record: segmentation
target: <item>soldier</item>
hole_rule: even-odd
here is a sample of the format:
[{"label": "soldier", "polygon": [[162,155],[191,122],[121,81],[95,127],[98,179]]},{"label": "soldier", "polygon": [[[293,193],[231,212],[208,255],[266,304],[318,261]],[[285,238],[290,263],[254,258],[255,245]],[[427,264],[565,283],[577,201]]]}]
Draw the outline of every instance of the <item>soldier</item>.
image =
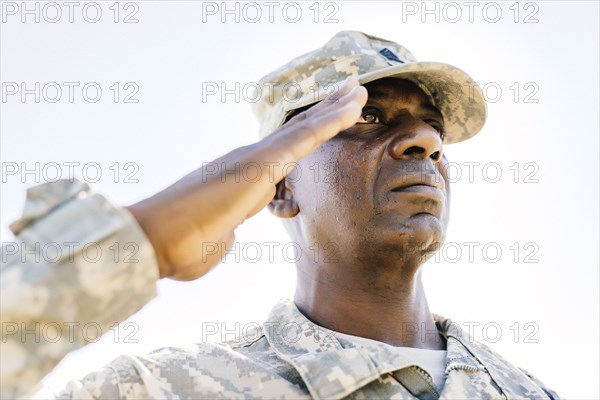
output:
[{"label": "soldier", "polygon": [[[159,277],[186,280],[199,278],[220,261],[220,254],[202,254],[202,242],[233,244],[235,227],[268,204],[273,214],[283,219],[286,229],[307,255],[311,246],[334,245],[330,259],[305,257],[297,261],[298,281],[294,299],[276,304],[264,325],[231,342],[218,344],[200,343],[188,348],[164,348],[143,357],[123,355],[99,371],[68,384],[58,398],[397,398],[416,399],[459,398],[559,398],[551,389],[472,338],[449,319],[430,313],[421,279],[421,267],[443,242],[448,221],[450,193],[443,146],[470,138],[482,128],[487,114],[484,99],[467,74],[455,67],[443,63],[419,62],[402,45],[358,32],[344,31],[336,35],[322,47],[295,59],[262,79],[263,96],[254,109],[261,123],[262,140],[253,145],[239,148],[215,161],[226,170],[236,163],[261,166],[261,179],[251,182],[226,174],[207,174],[201,168],[150,198],[126,208],[115,207],[80,182],[60,181],[30,188],[23,217],[10,226],[19,241],[32,247],[35,243],[78,243],[55,263],[23,256],[20,249],[3,247],[2,286],[2,395],[8,399],[27,392],[68,352],[86,343],[61,339],[54,343],[21,339],[20,330],[36,323],[78,321],[75,331],[91,320],[105,328],[113,321],[125,319],[155,296],[155,282]],[[80,254],[82,246],[93,241],[101,247],[134,241],[139,245],[138,263],[116,262],[108,250],[93,264]],[[284,165],[295,162],[297,172],[317,163],[330,166],[329,179],[314,180],[312,175],[297,173],[297,179],[286,179]]]}]

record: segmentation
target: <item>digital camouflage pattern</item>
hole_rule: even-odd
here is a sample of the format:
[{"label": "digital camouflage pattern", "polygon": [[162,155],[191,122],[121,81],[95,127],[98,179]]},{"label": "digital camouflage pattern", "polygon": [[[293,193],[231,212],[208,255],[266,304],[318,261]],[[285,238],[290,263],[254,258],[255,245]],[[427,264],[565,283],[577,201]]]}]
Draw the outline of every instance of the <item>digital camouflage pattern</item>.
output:
[{"label": "digital camouflage pattern", "polygon": [[265,324],[245,332],[242,339],[219,344],[201,343],[185,348],[163,348],[143,357],[124,355],[116,359],[103,370],[89,375],[80,382],[73,382],[57,397],[66,399],[75,398],[110,398],[133,399],[137,398],[198,399],[241,399],[245,398],[266,399],[388,399],[555,399],[557,395],[483,345],[472,343],[469,337],[448,319],[436,317],[436,325],[448,339],[447,380],[442,392],[438,393],[429,375],[418,367],[408,358],[392,356],[386,345],[358,345],[336,338],[335,333],[312,323],[302,315],[290,300],[282,300],[273,309]]},{"label": "digital camouflage pattern", "polygon": [[[88,324],[106,333],[112,324],[125,320],[156,296],[156,282],[159,277],[153,249],[142,230],[127,210],[114,207],[102,196],[92,192],[87,184],[77,181],[61,180],[36,186],[28,190],[23,216],[10,226],[16,238],[3,243],[1,252],[0,287],[0,312],[2,331],[0,382],[2,399],[13,399],[35,389],[36,384],[68,353],[86,344],[86,335],[81,331]],[[62,330],[62,335],[53,343],[55,326]],[[119,243],[119,252],[114,246]]]},{"label": "digital camouflage pattern", "polygon": [[322,47],[298,57],[259,80],[260,90],[256,97],[261,97],[253,105],[253,110],[260,123],[260,136],[264,137],[270,134],[283,123],[291,111],[320,101],[338,88],[340,83],[350,76],[358,77],[361,84],[387,77],[397,77],[413,81],[431,97],[433,104],[438,107],[444,118],[445,132],[444,143],[449,144],[466,140],[480,131],[486,119],[486,103],[479,87],[471,77],[461,70],[451,65],[435,62],[417,62],[414,56],[404,47],[396,43],[355,31],[342,31],[337,34]]},{"label": "digital camouflage pattern", "polygon": [[[122,355],[99,371],[91,373],[79,381],[72,381],[56,397],[63,399],[213,399],[251,398],[262,399],[355,399],[378,398],[414,399],[557,399],[556,394],[525,372],[513,366],[484,345],[476,343],[457,324],[434,315],[438,330],[447,338],[446,383],[439,394],[429,374],[414,364],[411,359],[393,355],[385,343],[355,344],[311,322],[287,299],[275,305],[263,326],[256,325],[241,334],[238,340],[218,344],[200,343],[184,348],[164,348],[143,356]],[[78,242],[80,248],[83,243],[95,242],[105,249],[113,243],[137,243],[140,249],[135,263],[116,262],[112,253],[91,264],[79,253],[51,264],[42,257],[38,262],[23,260],[23,247],[16,254],[8,242],[4,244],[1,274],[2,290],[2,398],[12,399],[29,391],[55,366],[66,353],[84,345],[83,341],[36,341],[31,335],[24,338],[5,329],[5,323],[22,323],[77,321],[82,325],[87,321],[94,321],[107,330],[109,322],[122,321],[156,295],[157,267],[151,245],[132,217],[124,210],[113,207],[100,195],[91,193],[87,185],[76,182],[59,181],[42,185],[29,191],[24,218],[12,226],[17,234],[17,242]]]}]

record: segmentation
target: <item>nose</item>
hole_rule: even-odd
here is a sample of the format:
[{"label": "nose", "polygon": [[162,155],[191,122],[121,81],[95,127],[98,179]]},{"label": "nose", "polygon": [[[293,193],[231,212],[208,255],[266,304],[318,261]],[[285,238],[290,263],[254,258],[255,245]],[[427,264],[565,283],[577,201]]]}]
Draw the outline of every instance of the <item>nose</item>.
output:
[{"label": "nose", "polygon": [[411,159],[422,160],[429,158],[435,163],[439,162],[443,157],[442,141],[439,133],[430,125],[418,119],[414,119],[398,128],[399,133],[395,135],[388,147],[389,153],[394,159],[403,160]]}]

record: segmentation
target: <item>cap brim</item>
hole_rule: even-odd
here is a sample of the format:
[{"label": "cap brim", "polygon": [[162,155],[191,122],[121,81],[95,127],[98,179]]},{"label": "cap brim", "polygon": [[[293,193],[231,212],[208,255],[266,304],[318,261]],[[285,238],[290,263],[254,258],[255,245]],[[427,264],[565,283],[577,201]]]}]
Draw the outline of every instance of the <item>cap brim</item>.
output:
[{"label": "cap brim", "polygon": [[[413,62],[392,66],[358,76],[359,82],[365,84],[383,78],[403,78],[414,82],[425,92],[430,96],[434,104],[440,111],[444,119],[444,143],[448,144],[460,142],[473,136],[481,130],[485,122],[487,114],[487,107],[480,86],[467,74],[458,68],[448,64],[435,62]],[[320,87],[317,93],[311,92],[297,101],[284,104],[284,110],[286,114],[296,109],[321,101],[331,92],[324,90],[333,83]]]}]

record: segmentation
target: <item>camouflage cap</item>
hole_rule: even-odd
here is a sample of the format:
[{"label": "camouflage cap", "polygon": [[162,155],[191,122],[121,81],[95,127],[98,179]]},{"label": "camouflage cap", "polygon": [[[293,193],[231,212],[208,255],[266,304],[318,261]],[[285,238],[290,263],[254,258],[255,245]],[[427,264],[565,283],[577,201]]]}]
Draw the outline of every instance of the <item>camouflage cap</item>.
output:
[{"label": "camouflage cap", "polygon": [[486,119],[486,104],[479,86],[475,84],[471,77],[461,70],[448,64],[433,62],[418,62],[406,48],[396,43],[355,31],[343,31],[338,33],[322,47],[298,57],[259,80],[260,93],[254,105],[253,110],[260,123],[260,137],[267,136],[284,123],[287,116],[295,110],[322,100],[349,76],[357,76],[361,85],[382,78],[397,77],[413,81],[429,95],[434,105],[438,107],[444,118],[445,128],[444,144],[456,143],[468,139],[480,131]]}]

